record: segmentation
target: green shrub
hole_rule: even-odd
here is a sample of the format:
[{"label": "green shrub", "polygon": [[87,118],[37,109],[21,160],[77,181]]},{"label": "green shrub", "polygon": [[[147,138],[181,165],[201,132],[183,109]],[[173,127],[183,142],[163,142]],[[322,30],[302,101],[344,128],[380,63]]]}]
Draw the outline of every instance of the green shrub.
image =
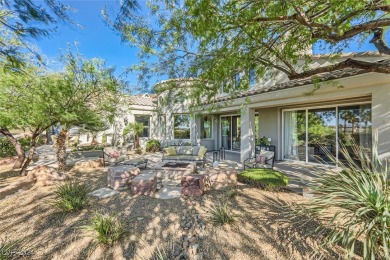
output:
[{"label": "green shrub", "polygon": [[77,211],[81,209],[87,205],[89,201],[89,196],[88,194],[90,191],[89,187],[84,183],[79,183],[75,181],[70,181],[57,186],[55,192],[54,190],[55,197],[53,201],[53,205],[62,211],[67,212],[73,211]]},{"label": "green shrub", "polygon": [[229,224],[235,221],[235,217],[228,208],[227,203],[222,204],[220,203],[215,206],[212,207],[210,211],[210,219],[213,224],[217,226],[221,226],[225,224]]},{"label": "green shrub", "polygon": [[103,133],[102,138],[102,144],[107,144],[107,134],[105,133]]},{"label": "green shrub", "polygon": [[289,178],[283,174],[277,171],[270,169],[248,169],[238,174],[237,178],[239,182],[246,183],[254,186],[260,188],[267,190],[279,190],[286,186],[289,182]]},{"label": "green shrub", "polygon": [[[16,155],[16,151],[14,147],[10,141],[7,138],[3,137],[1,138],[0,139],[0,158],[14,156]],[[18,140],[26,152],[29,149],[31,140],[31,137],[27,136],[28,137],[20,138]],[[43,144],[43,140],[42,138],[38,138],[37,142],[37,146],[39,146]]]},{"label": "green shrub", "polygon": [[95,212],[94,216],[90,219],[90,223],[82,228],[85,230],[93,232],[93,236],[98,243],[108,245],[112,245],[115,241],[119,240],[124,233],[121,223],[117,217],[111,214],[104,214]]},{"label": "green shrub", "polygon": [[[316,231],[326,234],[326,244],[342,245],[345,248],[349,258],[354,254],[355,246],[359,240],[363,242],[363,259],[390,259],[389,247],[390,245],[390,191],[389,180],[390,172],[386,165],[382,164],[377,155],[376,148],[373,149],[374,156],[371,162],[371,155],[365,153],[362,148],[355,144],[353,144],[354,155],[350,155],[346,147],[340,144],[341,148],[340,150],[346,161],[339,161],[337,166],[342,167],[343,171],[320,172],[312,188],[317,197],[305,206],[305,213],[311,217],[319,219],[324,225]],[[328,155],[336,164],[337,160],[328,151]]]},{"label": "green shrub", "polygon": [[150,140],[146,143],[146,152],[156,152],[160,150],[161,145],[159,141],[154,139]]},{"label": "green shrub", "polygon": [[237,190],[235,189],[227,189],[225,193],[228,198],[234,198],[239,194]]},{"label": "green shrub", "polygon": [[17,251],[18,247],[18,241],[1,240],[0,243],[0,260],[5,260],[12,259],[13,257],[14,252]]}]

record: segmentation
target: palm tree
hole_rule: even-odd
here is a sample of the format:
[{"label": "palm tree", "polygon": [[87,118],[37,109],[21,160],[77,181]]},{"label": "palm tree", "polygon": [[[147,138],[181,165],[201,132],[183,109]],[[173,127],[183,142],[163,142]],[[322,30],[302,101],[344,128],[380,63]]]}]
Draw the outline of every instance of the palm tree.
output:
[{"label": "palm tree", "polygon": [[143,133],[144,127],[145,126],[141,123],[135,122],[133,123],[131,123],[124,128],[123,131],[123,137],[124,137],[132,131],[134,135],[134,148],[137,149],[140,147],[139,138],[139,136]]}]

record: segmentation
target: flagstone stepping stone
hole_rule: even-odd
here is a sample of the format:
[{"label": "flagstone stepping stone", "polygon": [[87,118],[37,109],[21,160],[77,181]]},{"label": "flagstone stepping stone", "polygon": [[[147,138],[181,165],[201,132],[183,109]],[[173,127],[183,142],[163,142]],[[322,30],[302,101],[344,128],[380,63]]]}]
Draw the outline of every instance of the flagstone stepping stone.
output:
[{"label": "flagstone stepping stone", "polygon": [[155,198],[164,199],[171,199],[181,197],[181,192],[182,188],[180,187],[178,187],[166,186],[162,188],[155,194]]},{"label": "flagstone stepping stone", "polygon": [[108,188],[103,188],[96,190],[88,194],[91,196],[98,197],[96,198],[102,199],[106,198],[119,194],[119,192],[115,190]]}]

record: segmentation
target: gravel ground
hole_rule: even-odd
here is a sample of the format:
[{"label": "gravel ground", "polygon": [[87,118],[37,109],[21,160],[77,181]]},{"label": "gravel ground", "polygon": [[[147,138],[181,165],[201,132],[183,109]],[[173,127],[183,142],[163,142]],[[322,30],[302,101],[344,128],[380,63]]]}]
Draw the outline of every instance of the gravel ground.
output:
[{"label": "gravel ground", "polygon": [[[313,220],[303,226],[285,215],[291,211],[291,206],[305,201],[304,197],[291,193],[277,192],[268,192],[242,185],[237,187],[238,195],[230,199],[224,191],[209,191],[199,199],[188,199],[180,198],[164,200],[144,196],[132,197],[129,192],[122,192],[117,196],[100,200],[93,200],[87,208],[79,212],[65,215],[57,211],[50,203],[54,187],[36,187],[12,197],[0,201],[0,239],[18,240],[22,249],[28,249],[32,254],[25,259],[149,259],[157,256],[159,251],[181,256],[184,251],[181,247],[189,245],[196,252],[190,255],[192,259],[338,259],[341,249],[320,250],[318,239],[313,233],[317,225]],[[96,245],[92,237],[88,236],[80,229],[96,211],[112,212],[118,215],[127,232],[120,241],[110,248]],[[215,227],[210,223],[208,210],[219,202],[226,202],[236,216],[236,221],[231,225]],[[72,177],[88,183],[94,189],[106,187],[106,171],[102,169],[85,169],[78,172],[70,172]]]}]

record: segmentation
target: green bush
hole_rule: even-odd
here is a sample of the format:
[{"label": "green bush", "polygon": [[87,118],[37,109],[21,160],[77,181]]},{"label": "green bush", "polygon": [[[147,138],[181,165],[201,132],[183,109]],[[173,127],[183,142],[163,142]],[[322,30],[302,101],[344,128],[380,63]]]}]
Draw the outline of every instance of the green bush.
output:
[{"label": "green bush", "polygon": [[373,148],[374,160],[371,161],[372,155],[366,154],[360,146],[353,144],[354,155],[350,154],[345,146],[341,144],[341,152],[346,161],[337,161],[328,151],[328,156],[344,170],[340,171],[331,171],[319,173],[312,188],[317,197],[309,202],[305,207],[305,214],[311,217],[319,219],[324,225],[316,231],[326,234],[326,244],[341,245],[346,249],[347,257],[350,259],[355,252],[355,246],[360,240],[363,244],[363,259],[390,259],[389,247],[390,245],[390,191],[389,180],[390,172],[386,165],[378,159],[376,147]]},{"label": "green bush", "polygon": [[161,145],[159,141],[154,139],[150,140],[146,143],[146,152],[156,152],[160,150]]},{"label": "green bush", "polygon": [[107,144],[107,134],[103,133],[102,138],[102,144]]},{"label": "green bush", "polygon": [[221,204],[221,203],[214,206],[212,207],[210,211],[210,219],[213,224],[217,226],[221,226],[225,224],[229,224],[235,221],[235,217],[228,208],[227,203]]},{"label": "green bush", "polygon": [[124,233],[121,222],[119,220],[116,216],[109,214],[104,214],[95,212],[94,216],[90,219],[90,223],[82,228],[87,231],[92,231],[94,235],[93,236],[99,244],[112,245],[115,241],[119,240]]},{"label": "green bush", "polygon": [[73,151],[85,151],[100,150],[104,149],[104,145],[86,145],[84,146],[80,146],[76,148],[73,149]]},{"label": "green bush", "polygon": [[[16,155],[16,151],[14,147],[10,141],[7,138],[3,137],[1,138],[0,139],[0,158],[14,156]],[[20,138],[18,140],[26,152],[30,147],[31,137],[26,136],[28,137]],[[39,146],[43,144],[43,138],[38,138],[37,142],[37,146]]]},{"label": "green bush", "polygon": [[55,192],[54,190],[55,197],[53,201],[53,205],[59,209],[64,212],[77,211],[81,209],[87,205],[89,201],[89,196],[88,194],[90,191],[89,187],[84,183],[79,183],[75,181],[69,181],[65,183],[57,186]]},{"label": "green bush", "polygon": [[288,184],[289,178],[283,174],[277,171],[270,169],[248,169],[238,174],[237,178],[239,182],[246,183],[254,186],[260,188],[267,190],[279,190]]},{"label": "green bush", "polygon": [[2,240],[0,242],[0,260],[4,260],[13,259],[13,255],[17,250],[19,246],[18,245],[18,241]]}]

